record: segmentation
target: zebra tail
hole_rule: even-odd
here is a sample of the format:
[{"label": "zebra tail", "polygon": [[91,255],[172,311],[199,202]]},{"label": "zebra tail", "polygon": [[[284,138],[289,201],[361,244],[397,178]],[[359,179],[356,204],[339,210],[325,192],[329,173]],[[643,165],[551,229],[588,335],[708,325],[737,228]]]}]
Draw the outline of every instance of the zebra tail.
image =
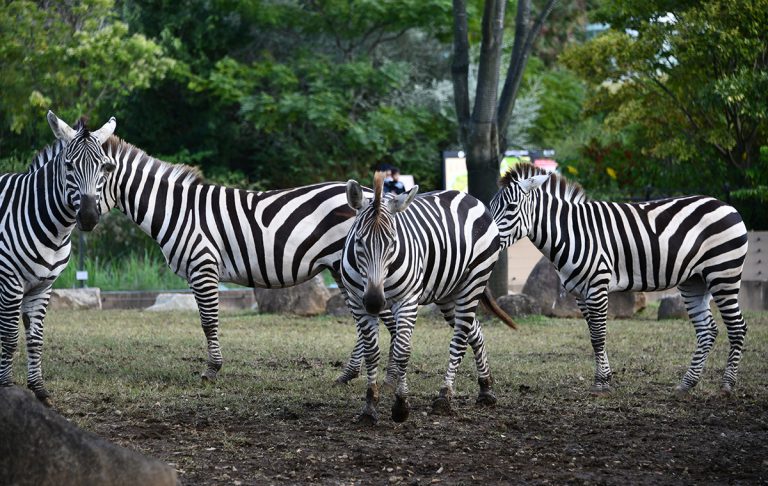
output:
[{"label": "zebra tail", "polygon": [[499,307],[489,289],[486,287],[481,297],[481,302],[492,312],[501,320],[508,326],[513,329],[517,330],[517,326],[511,317],[504,310]]}]

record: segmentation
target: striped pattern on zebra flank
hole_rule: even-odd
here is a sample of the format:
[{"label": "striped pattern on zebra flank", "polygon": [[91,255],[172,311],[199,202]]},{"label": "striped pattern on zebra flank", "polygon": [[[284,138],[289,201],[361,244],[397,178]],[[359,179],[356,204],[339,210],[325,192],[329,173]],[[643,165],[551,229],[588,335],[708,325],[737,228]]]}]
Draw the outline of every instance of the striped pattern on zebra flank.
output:
[{"label": "striped pattern on zebra flank", "polygon": [[377,374],[379,355],[377,315],[384,309],[391,310],[396,321],[396,332],[386,384],[394,386],[396,399],[392,411],[393,421],[406,421],[409,411],[406,371],[411,349],[411,338],[420,304],[436,303],[455,331],[450,346],[450,359],[439,401],[443,410],[450,407],[456,371],[468,344],[473,348],[481,387],[480,402],[496,402],[489,387],[492,381],[481,328],[475,316],[476,309],[500,249],[498,231],[491,216],[483,204],[468,194],[455,191],[437,191],[416,196],[418,186],[399,196],[382,195],[383,175],[377,172],[374,179],[374,199],[366,198],[356,180],[347,183],[347,194],[350,206],[358,212],[345,242],[342,264],[342,281],[348,293],[348,303],[357,323],[358,335],[364,346],[368,386],[365,405],[358,419],[364,422],[375,422],[378,418],[375,408],[379,397]]},{"label": "striped pattern on zebra flank", "polygon": [[676,390],[680,394],[685,394],[698,383],[705,362],[717,334],[717,326],[708,307],[713,297],[728,331],[730,351],[721,389],[724,394],[730,393],[735,381],[747,327],[740,310],[738,299],[742,270],[747,249],[747,232],[741,217],[733,207],[708,196],[689,196],[638,203],[618,203],[588,200],[581,187],[556,174],[550,175],[529,164],[521,164],[510,170],[501,180],[501,188],[491,203],[491,210],[500,232],[502,244],[507,246],[527,236],[555,266],[566,290],[575,294],[589,327],[596,363],[593,392],[609,391],[611,373],[605,348],[605,328],[608,293],[618,291],[646,291],[679,288],[697,335],[697,344],[690,366]]},{"label": "striped pattern on zebra flank", "polygon": [[[167,163],[150,156],[140,149],[113,136],[107,143],[106,150],[117,167],[104,191],[102,213],[116,206],[160,245],[169,266],[176,274],[187,280],[198,304],[202,327],[207,340],[208,360],[202,379],[215,380],[223,363],[218,336],[219,314],[218,282],[231,282],[252,287],[275,288],[293,286],[308,280],[327,268],[340,284],[341,252],[355,213],[347,206],[344,183],[330,182],[289,189],[260,192],[237,189],[206,183],[198,170],[188,166]],[[362,359],[362,346],[357,344],[343,375],[337,380],[345,383],[358,375]],[[381,316],[390,329],[393,321],[385,314]]]},{"label": "striped pattern on zebra flank", "polygon": [[99,221],[98,203],[109,166],[101,146],[104,139],[110,136],[115,126],[114,118],[97,131],[90,133],[82,120],[74,130],[49,111],[48,120],[58,140],[38,153],[25,174],[0,174],[0,340],[2,348],[0,352],[0,387],[12,384],[13,355],[18,345],[20,313],[25,327],[28,371],[27,385],[42,402],[51,406],[50,394],[45,388],[42,376],[41,361],[43,338],[43,324],[53,282],[64,269],[69,259],[71,247],[70,236],[76,224],[84,230],[92,229]]}]

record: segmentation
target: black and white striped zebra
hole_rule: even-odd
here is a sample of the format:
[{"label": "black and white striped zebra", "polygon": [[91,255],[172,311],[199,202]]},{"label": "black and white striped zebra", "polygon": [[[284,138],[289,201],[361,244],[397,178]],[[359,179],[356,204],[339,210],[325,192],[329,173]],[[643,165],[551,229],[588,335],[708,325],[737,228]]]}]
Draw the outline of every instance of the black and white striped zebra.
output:
[{"label": "black and white striped zebra", "polygon": [[[340,283],[341,252],[355,214],[347,204],[344,183],[330,182],[290,189],[261,192],[243,190],[205,183],[197,170],[188,166],[163,162],[116,137],[111,137],[106,146],[107,153],[117,167],[104,189],[102,212],[117,207],[159,244],[172,271],[187,280],[198,305],[202,327],[207,340],[208,360],[202,379],[213,381],[223,365],[218,335],[219,315],[219,282],[230,282],[251,287],[275,288],[288,287],[307,281],[327,268]],[[358,343],[344,372],[337,381],[344,384],[358,375],[362,361],[362,346]],[[391,326],[392,320],[385,315],[381,317]]]},{"label": "black and white striped zebra", "polygon": [[492,201],[491,208],[505,247],[526,236],[554,263],[565,289],[575,294],[588,325],[596,362],[593,393],[601,393],[610,390],[611,371],[605,348],[607,297],[610,292],[663,290],[676,287],[680,290],[696,333],[697,345],[689,368],[675,390],[682,396],[696,385],[718,332],[708,303],[713,297],[727,328],[730,350],[721,389],[724,394],[730,394],[735,383],[747,327],[740,310],[738,297],[743,264],[747,250],[747,232],[741,217],[734,208],[714,198],[703,196],[680,197],[641,203],[620,203],[589,201],[580,186],[568,182],[558,175],[549,175],[529,164],[521,164],[508,172],[501,180],[501,188]]},{"label": "black and white striped zebra", "polygon": [[70,235],[75,226],[84,231],[92,230],[100,219],[99,203],[107,172],[114,168],[102,148],[102,143],[113,133],[116,124],[114,117],[97,131],[90,132],[82,122],[74,129],[49,112],[48,121],[58,141],[39,153],[26,174],[0,174],[0,339],[3,343],[0,365],[0,386],[12,385],[13,355],[18,345],[20,313],[25,327],[28,365],[28,386],[42,402],[50,406],[50,396],[44,385],[41,367],[41,356],[43,341],[43,323],[53,283],[66,266],[70,255]]},{"label": "black and white striped zebra", "polygon": [[[377,371],[379,359],[378,332],[378,316],[385,309],[390,310],[397,321],[390,363],[395,368],[395,402],[392,409],[392,419],[399,422],[406,420],[409,413],[406,371],[411,349],[411,338],[420,304],[436,303],[455,331],[450,346],[450,360],[440,395],[432,406],[439,411],[449,411],[456,371],[468,344],[474,349],[480,387],[479,403],[493,404],[496,400],[491,391],[492,380],[481,328],[475,314],[479,302],[485,295],[485,286],[498,256],[500,246],[497,227],[485,206],[471,195],[455,191],[439,191],[416,196],[418,186],[399,196],[383,195],[383,174],[378,172],[374,180],[374,198],[366,198],[360,185],[355,180],[347,183],[348,204],[358,212],[345,243],[342,264],[342,280],[348,295],[348,303],[357,323],[358,339],[363,343],[368,383],[365,405],[359,417],[362,421],[376,423],[378,416],[375,408],[379,398]],[[508,316],[501,316],[508,324],[513,325]]]}]

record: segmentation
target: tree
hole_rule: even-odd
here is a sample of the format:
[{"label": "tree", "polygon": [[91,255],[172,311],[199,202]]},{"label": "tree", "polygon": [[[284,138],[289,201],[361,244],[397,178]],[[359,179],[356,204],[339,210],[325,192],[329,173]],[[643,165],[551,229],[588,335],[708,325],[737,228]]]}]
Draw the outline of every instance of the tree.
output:
[{"label": "tree", "polygon": [[721,185],[727,182],[736,187],[750,187],[756,179],[750,175],[760,164],[760,148],[768,143],[768,0],[711,0],[703,2],[683,2],[622,0],[603,4],[599,19],[612,25],[610,31],[584,44],[570,48],[561,59],[590,83],[592,92],[587,104],[591,112],[605,114],[604,126],[616,132],[630,130],[641,140],[646,155],[686,164],[686,170],[691,174],[712,173],[724,175],[708,183]]},{"label": "tree", "polygon": [[[502,91],[499,97],[498,90],[501,65],[506,0],[485,0],[481,27],[482,31],[477,84],[473,107],[470,107],[469,84],[469,48],[467,2],[463,0],[453,0],[454,26],[454,51],[452,68],[455,107],[459,125],[460,141],[467,155],[468,182],[469,192],[487,205],[497,190],[500,163],[507,146],[506,134],[511,120],[524,71],[535,41],[554,6],[556,0],[547,0],[535,19],[531,23],[531,0],[518,0],[514,41]],[[504,296],[507,292],[507,272],[506,255],[502,253],[490,282],[492,293]]]},{"label": "tree", "polygon": [[41,147],[41,140],[51,140],[44,113],[53,108],[62,118],[74,120],[82,115],[99,115],[104,118],[119,97],[148,86],[154,80],[163,77],[175,64],[157,44],[143,35],[129,34],[127,25],[116,18],[112,0],[86,0],[81,2],[45,2],[11,1],[0,4],[0,81],[0,90],[3,94],[0,100],[0,133],[12,134],[12,139],[0,136],[0,148],[4,153],[14,151],[27,152]]}]

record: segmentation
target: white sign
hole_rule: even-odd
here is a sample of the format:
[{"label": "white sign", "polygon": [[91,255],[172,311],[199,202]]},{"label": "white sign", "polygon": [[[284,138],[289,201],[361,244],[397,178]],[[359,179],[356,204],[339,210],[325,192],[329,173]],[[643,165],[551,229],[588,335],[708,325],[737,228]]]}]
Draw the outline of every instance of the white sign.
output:
[{"label": "white sign", "polygon": [[80,281],[84,281],[88,280],[88,272],[86,271],[77,271],[76,274],[76,280]]}]

